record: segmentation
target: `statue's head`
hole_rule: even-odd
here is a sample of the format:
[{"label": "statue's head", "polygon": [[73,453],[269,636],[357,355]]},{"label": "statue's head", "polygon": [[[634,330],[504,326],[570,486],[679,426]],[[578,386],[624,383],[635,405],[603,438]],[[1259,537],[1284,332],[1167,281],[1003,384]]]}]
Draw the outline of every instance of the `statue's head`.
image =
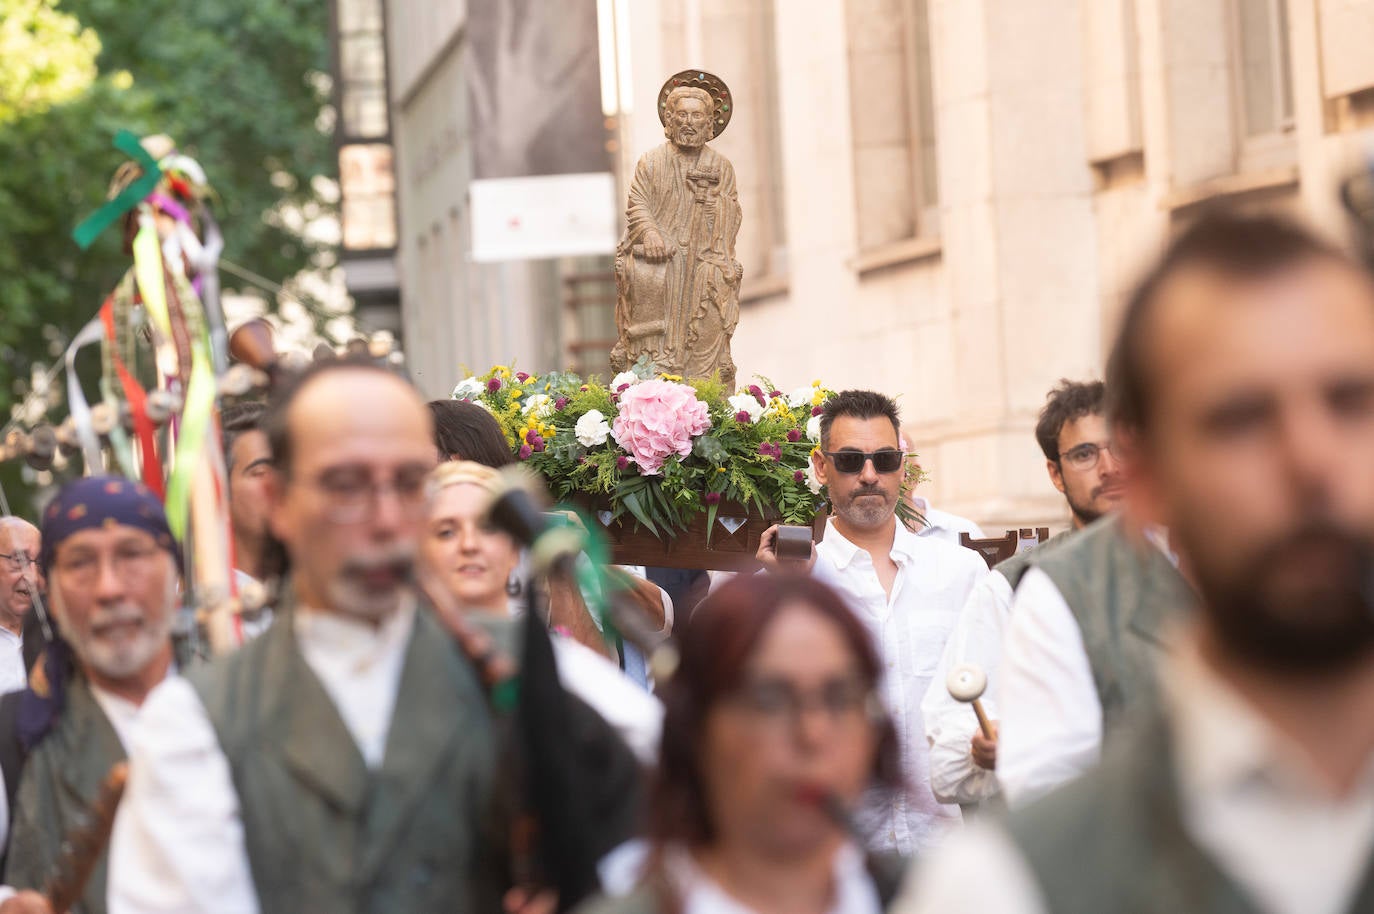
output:
[{"label": "statue's head", "polygon": [[666,100],[667,116],[665,123],[665,136],[678,147],[693,148],[702,146],[714,136],[714,104],[708,92],[701,88],[681,86],[671,90]]}]

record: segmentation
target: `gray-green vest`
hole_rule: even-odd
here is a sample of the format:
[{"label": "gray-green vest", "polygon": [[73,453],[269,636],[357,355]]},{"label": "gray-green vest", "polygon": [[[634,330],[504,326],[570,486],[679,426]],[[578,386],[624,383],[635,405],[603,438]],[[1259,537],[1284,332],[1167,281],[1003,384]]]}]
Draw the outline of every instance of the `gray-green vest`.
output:
[{"label": "gray-green vest", "polygon": [[[1066,787],[1011,814],[1005,824],[1040,886],[1049,914],[1181,914],[1260,914],[1260,909],[1186,832],[1180,811],[1169,728],[1158,712],[1118,741],[1098,768]],[[1358,914],[1374,910],[1374,854],[1348,911]]]},{"label": "gray-green vest", "polygon": [[495,742],[485,697],[472,670],[426,605],[419,608],[406,654],[383,762],[370,771],[327,693],[300,653],[288,606],[266,633],[193,679],[229,763],[240,806],[249,863],[263,914],[325,914],[499,910],[504,837],[490,832]]},{"label": "gray-green vest", "polygon": [[1104,742],[1136,708],[1153,707],[1157,699],[1156,667],[1170,617],[1190,609],[1195,599],[1190,588],[1168,558],[1154,545],[1136,543],[1125,534],[1119,517],[1108,517],[1091,524],[1058,548],[1031,559],[1034,566],[1044,571],[1058,588],[1078,624],[1102,708]]},{"label": "gray-green vest", "polygon": [[[110,768],[127,756],[110,721],[99,706],[85,678],[79,674],[67,685],[66,704],[57,722],[36,747],[24,765],[17,796],[4,881],[15,888],[41,890],[58,856],[66,833],[85,819]],[[103,914],[106,910],[106,853],[101,853],[80,902],[72,910],[72,914]]]}]

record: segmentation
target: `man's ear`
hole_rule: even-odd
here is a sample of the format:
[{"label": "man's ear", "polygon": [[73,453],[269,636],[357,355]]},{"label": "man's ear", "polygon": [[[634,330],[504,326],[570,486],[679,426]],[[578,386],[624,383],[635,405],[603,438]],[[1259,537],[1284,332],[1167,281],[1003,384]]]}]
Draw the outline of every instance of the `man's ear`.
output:
[{"label": "man's ear", "polygon": [[824,486],[828,486],[828,481],[825,466],[825,461],[821,452],[818,450],[812,453],[810,457],[817,481]]},{"label": "man's ear", "polygon": [[1047,469],[1051,482],[1061,494],[1065,492],[1065,486],[1062,475],[1061,469],[1057,461],[1051,460],[1047,460]]}]

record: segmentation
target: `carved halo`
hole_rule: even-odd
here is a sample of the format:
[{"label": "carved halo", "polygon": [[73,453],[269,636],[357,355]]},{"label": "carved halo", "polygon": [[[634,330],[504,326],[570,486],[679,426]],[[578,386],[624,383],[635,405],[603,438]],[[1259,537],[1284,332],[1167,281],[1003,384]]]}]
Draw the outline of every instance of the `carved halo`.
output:
[{"label": "carved halo", "polygon": [[693,87],[705,90],[713,100],[714,137],[719,137],[729,124],[734,110],[733,98],[726,84],[718,77],[711,73],[697,69],[688,69],[680,72],[669,78],[661,88],[658,99],[658,114],[660,121],[666,125],[667,119],[667,100],[671,91],[679,87]]}]

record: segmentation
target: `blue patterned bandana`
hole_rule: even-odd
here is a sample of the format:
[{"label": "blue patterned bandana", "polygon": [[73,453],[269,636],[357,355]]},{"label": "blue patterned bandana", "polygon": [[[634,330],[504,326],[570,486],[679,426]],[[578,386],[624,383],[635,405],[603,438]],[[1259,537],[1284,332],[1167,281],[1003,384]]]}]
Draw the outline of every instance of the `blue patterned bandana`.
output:
[{"label": "blue patterned bandana", "polygon": [[64,486],[49,504],[43,514],[41,545],[38,563],[45,576],[49,573],[57,547],[75,533],[89,529],[123,525],[141,529],[153,536],[159,545],[168,551],[180,565],[180,551],[170,531],[163,507],[155,495],[142,483],[114,476],[97,476],[75,480]]}]

